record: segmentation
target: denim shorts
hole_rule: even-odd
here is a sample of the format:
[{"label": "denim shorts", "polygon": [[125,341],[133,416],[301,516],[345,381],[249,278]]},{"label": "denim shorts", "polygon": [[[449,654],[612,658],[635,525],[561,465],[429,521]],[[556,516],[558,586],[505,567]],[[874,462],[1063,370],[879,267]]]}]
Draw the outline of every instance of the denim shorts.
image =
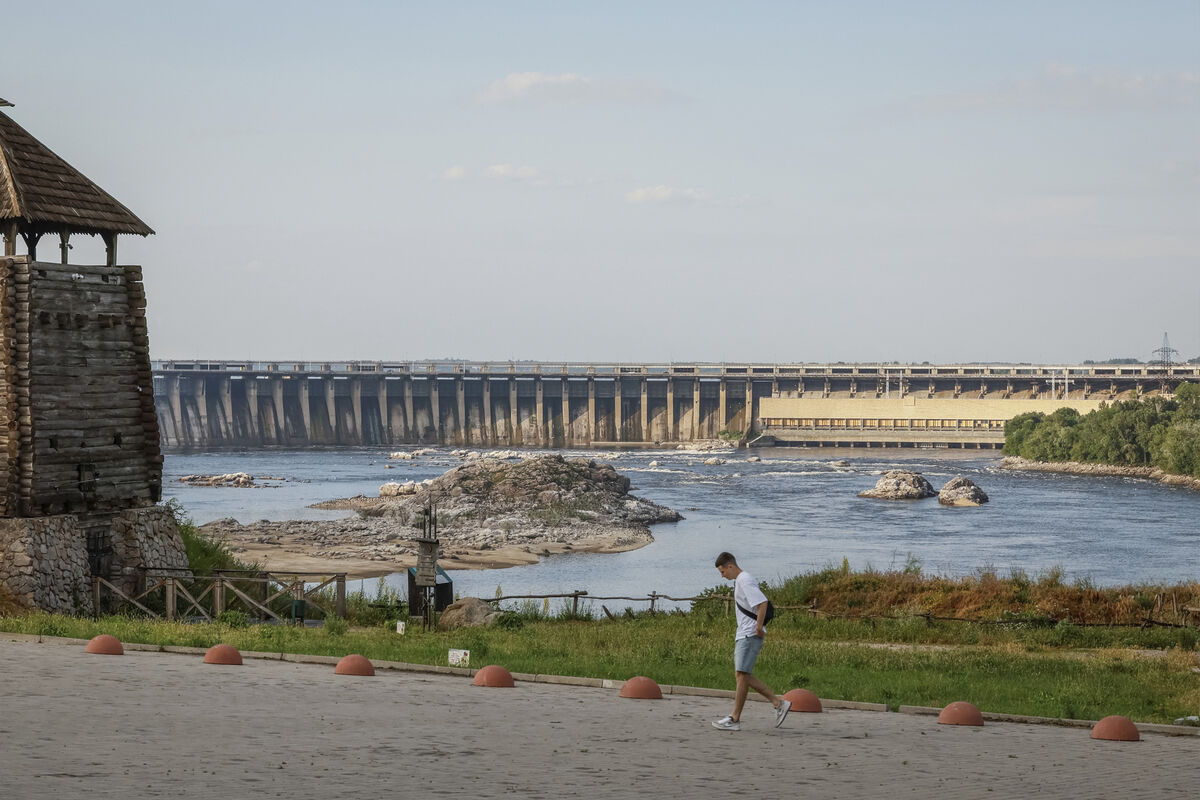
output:
[{"label": "denim shorts", "polygon": [[735,644],[734,663],[736,672],[752,673],[759,653],[764,643],[764,638],[752,636],[736,639]]}]

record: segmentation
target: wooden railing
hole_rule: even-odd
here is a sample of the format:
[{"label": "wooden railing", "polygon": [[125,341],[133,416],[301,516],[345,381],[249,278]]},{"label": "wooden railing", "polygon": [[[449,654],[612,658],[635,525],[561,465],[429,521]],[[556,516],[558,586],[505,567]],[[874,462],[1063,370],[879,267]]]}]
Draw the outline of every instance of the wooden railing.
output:
[{"label": "wooden railing", "polygon": [[[194,576],[186,569],[149,569],[156,577],[146,579],[149,587],[132,596],[102,576],[93,576],[93,603],[96,610],[102,609],[105,591],[118,602],[128,603],[151,617],[170,621],[198,617],[209,622],[239,603],[250,617],[282,622],[286,618],[271,606],[282,597],[290,597],[293,610],[300,608],[296,603],[302,603],[305,610],[298,615],[302,619],[310,605],[327,617],[333,615],[344,619],[346,615],[346,573],[310,572],[275,572],[259,570],[217,570],[210,576]],[[314,599],[319,592],[332,584],[335,588],[334,609],[326,609]],[[162,613],[147,607],[148,599],[161,595]],[[286,617],[292,619],[298,616],[294,613]]]}]

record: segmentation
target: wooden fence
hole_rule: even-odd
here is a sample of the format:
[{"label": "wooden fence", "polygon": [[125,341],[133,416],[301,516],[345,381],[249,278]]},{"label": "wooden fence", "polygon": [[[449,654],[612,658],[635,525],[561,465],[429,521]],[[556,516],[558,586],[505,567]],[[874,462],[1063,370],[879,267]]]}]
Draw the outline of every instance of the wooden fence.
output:
[{"label": "wooden fence", "polygon": [[[131,596],[104,577],[93,576],[93,603],[96,610],[102,609],[106,591],[109,598],[132,605],[153,618],[171,621],[197,617],[210,622],[225,611],[239,604],[251,617],[284,621],[285,617],[271,607],[273,602],[288,596],[292,612],[286,619],[303,618],[310,605],[326,616],[346,617],[346,573],[275,572],[259,570],[216,570],[211,576],[193,576],[187,570],[155,569],[156,577],[146,579],[150,585],[141,592]],[[328,610],[315,600],[317,593],[331,585],[335,588],[334,608]],[[162,613],[152,610],[146,603],[161,596]]]},{"label": "wooden fence", "polygon": [[[1187,628],[1200,625],[1200,607],[1172,605],[1175,622],[1157,619],[1150,613],[1137,623],[1087,623],[1050,617],[1033,620],[1027,617],[992,620],[961,617],[949,617],[936,615],[930,612],[887,615],[859,614],[837,614],[823,611],[814,605],[776,605],[776,612],[788,611],[797,612],[820,618],[867,622],[873,625],[877,622],[921,619],[930,627],[936,622],[953,622],[1000,626],[1009,625],[1027,625],[1040,620],[1047,625],[1062,622],[1081,627],[1132,627],[1143,628],[1156,627]],[[504,595],[488,599],[495,604],[506,600],[571,599],[571,616],[579,616],[579,600],[602,601],[620,600],[649,603],[649,613],[655,614],[657,601],[686,602],[721,602],[726,616],[733,612],[733,593],[704,595],[692,597],[675,597],[655,592],[643,597],[623,596],[596,596],[583,589],[569,593],[525,595]],[[1166,614],[1165,598],[1160,594],[1155,607],[1160,614]],[[615,615],[601,604],[601,609],[608,618],[614,619]]]}]

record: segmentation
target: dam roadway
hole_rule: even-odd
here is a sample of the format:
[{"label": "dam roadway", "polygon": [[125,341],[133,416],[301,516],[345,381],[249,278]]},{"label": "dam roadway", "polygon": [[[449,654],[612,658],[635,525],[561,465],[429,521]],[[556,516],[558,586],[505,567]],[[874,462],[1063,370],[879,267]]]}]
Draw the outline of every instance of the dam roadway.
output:
[{"label": "dam roadway", "polygon": [[151,362],[161,445],[168,450],[242,449],[264,447],[439,445],[466,447],[642,447],[721,438],[779,445],[992,448],[1002,445],[1004,421],[1027,411],[1051,412],[1066,405],[1085,413],[1106,401],[1172,392],[1182,382],[1200,382],[1200,365],[865,364],[583,363],[429,361],[399,362],[347,361],[343,362],[173,360]]}]

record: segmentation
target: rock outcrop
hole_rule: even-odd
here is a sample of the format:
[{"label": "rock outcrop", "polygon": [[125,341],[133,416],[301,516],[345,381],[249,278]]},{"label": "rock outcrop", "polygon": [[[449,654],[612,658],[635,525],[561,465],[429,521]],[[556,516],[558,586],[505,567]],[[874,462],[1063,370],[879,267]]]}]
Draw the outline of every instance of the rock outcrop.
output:
[{"label": "rock outcrop", "polygon": [[989,501],[988,495],[972,481],[964,477],[959,476],[952,479],[945,484],[938,494],[938,500],[940,504],[950,506],[960,506],[965,507],[978,506]]},{"label": "rock outcrop", "polygon": [[1167,473],[1156,467],[1113,465],[1107,464],[1072,462],[1040,462],[1013,456],[1005,456],[999,467],[1006,469],[1036,471],[1080,475],[1111,477],[1130,477],[1156,480],[1166,484],[1185,487],[1200,490],[1200,478],[1182,475]]},{"label": "rock outcrop", "polygon": [[443,610],[438,619],[437,626],[439,630],[452,630],[465,627],[487,626],[493,624],[502,613],[489,603],[479,598],[469,597],[458,600]]},{"label": "rock outcrop", "polygon": [[919,499],[933,496],[937,494],[930,483],[921,475],[915,472],[899,470],[893,470],[884,473],[878,480],[874,488],[859,493],[858,497],[893,500],[902,500]]},{"label": "rock outcrop", "polygon": [[178,482],[196,486],[214,486],[248,488],[254,488],[259,486],[252,475],[245,473],[231,473],[219,475],[187,475],[179,478]]},{"label": "rock outcrop", "polygon": [[605,462],[579,458],[566,459],[559,455],[542,455],[515,462],[484,458],[467,461],[434,479],[420,483],[384,484],[379,497],[357,497],[315,504],[316,508],[356,511],[356,516],[333,520],[263,521],[244,526],[229,518],[204,525],[202,531],[210,537],[225,537],[237,552],[249,552],[251,557],[272,557],[266,548],[329,561],[348,560],[410,564],[426,506],[436,507],[443,562],[460,566],[505,566],[534,562],[546,555],[573,551],[612,552],[634,549],[654,541],[647,526],[682,519],[678,512],[630,494],[630,481]]}]

